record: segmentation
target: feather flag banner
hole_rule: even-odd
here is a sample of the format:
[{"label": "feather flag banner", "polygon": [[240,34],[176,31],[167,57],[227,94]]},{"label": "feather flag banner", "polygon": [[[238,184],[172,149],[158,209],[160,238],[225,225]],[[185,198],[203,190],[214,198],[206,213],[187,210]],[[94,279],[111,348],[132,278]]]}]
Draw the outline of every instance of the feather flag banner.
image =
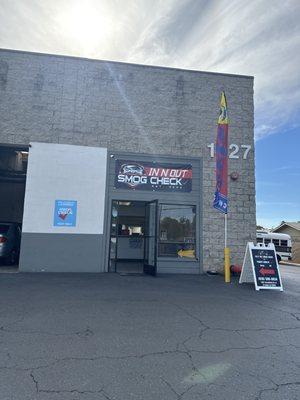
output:
[{"label": "feather flag banner", "polygon": [[216,145],[216,188],[215,195],[213,203],[213,207],[226,214],[228,210],[228,147],[228,123],[227,104],[225,94],[226,93],[222,92],[220,102],[220,114],[218,120],[217,136]]}]

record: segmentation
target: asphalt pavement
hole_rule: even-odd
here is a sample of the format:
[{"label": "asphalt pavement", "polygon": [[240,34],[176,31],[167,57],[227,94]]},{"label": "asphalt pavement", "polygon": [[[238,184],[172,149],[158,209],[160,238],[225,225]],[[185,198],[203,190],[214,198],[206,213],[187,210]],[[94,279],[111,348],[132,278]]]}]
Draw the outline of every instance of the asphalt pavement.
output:
[{"label": "asphalt pavement", "polygon": [[144,276],[120,276],[116,274],[0,274],[0,400],[7,400],[130,400],[209,400],[300,400],[300,268],[285,265],[281,268],[285,292],[271,291],[255,292],[253,284],[239,285],[235,278],[231,284],[225,284],[221,276],[195,276],[165,275],[156,277]]}]

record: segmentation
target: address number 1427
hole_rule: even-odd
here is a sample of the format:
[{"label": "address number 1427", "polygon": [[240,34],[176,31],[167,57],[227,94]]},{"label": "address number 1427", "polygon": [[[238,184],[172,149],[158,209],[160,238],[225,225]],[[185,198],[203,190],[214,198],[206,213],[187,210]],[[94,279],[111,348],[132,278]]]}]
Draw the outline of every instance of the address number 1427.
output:
[{"label": "address number 1427", "polygon": [[[234,144],[230,144],[228,150],[228,157],[232,159],[239,159],[241,155],[243,159],[247,159],[249,153],[251,149],[251,145],[245,145],[243,144],[239,146],[240,145]],[[210,148],[210,157],[214,159],[215,153],[215,143],[212,143],[207,145],[208,148]]]}]

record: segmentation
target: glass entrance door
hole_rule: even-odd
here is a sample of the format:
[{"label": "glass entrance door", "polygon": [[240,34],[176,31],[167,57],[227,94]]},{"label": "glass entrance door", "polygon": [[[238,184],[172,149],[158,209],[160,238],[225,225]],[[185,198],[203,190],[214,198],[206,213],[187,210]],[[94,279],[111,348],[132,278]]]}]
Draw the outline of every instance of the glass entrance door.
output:
[{"label": "glass entrance door", "polygon": [[111,272],[116,272],[122,274],[139,274],[143,273],[144,259],[144,242],[145,220],[145,201],[112,200],[111,224],[109,270]]},{"label": "glass entrance door", "polygon": [[138,201],[112,200],[111,223],[109,257],[109,271],[123,274],[142,273],[156,275],[157,241],[157,200],[149,202]]},{"label": "glass entrance door", "polygon": [[145,234],[144,263],[144,267],[143,269],[145,274],[149,274],[155,276],[157,271],[157,211],[157,207],[158,201],[154,200],[145,204]]}]

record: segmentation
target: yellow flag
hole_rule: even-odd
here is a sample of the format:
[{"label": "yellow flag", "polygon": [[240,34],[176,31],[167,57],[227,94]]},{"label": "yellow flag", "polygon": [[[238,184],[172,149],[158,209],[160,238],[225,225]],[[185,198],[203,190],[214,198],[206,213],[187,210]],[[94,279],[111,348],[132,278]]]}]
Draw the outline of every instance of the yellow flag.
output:
[{"label": "yellow flag", "polygon": [[220,112],[218,120],[218,124],[228,124],[227,106],[226,96],[225,98],[225,94],[222,90],[221,94],[220,103]]}]

